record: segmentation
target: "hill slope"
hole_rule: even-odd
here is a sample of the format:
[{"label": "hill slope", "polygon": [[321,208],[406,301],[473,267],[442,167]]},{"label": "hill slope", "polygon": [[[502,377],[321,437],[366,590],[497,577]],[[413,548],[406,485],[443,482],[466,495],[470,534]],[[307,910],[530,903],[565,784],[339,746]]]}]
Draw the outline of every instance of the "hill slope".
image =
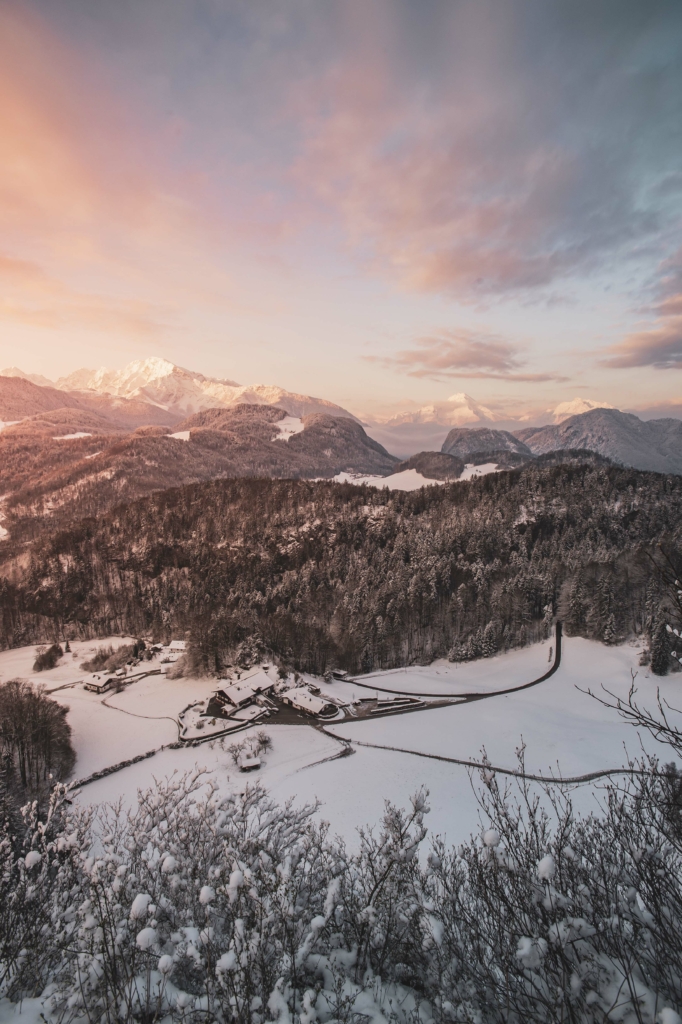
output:
[{"label": "hill slope", "polygon": [[[118,503],[173,486],[227,477],[330,478],[341,472],[387,476],[399,461],[368,436],[360,425],[343,417],[313,415],[296,420],[277,407],[242,405],[233,409],[205,411],[183,421],[172,434],[163,427],[143,427],[131,433],[111,432],[108,424],[98,425],[96,418],[79,410],[63,410],[34,417],[0,432],[0,494],[5,495],[6,527],[14,538],[36,536],[47,527],[68,523],[79,516],[98,515]],[[88,436],[69,437],[77,432]]]},{"label": "hill slope", "polygon": [[218,480],[157,493],[43,536],[30,545],[0,544],[0,558],[13,559],[0,590],[0,646],[55,638],[119,634],[190,637],[209,668],[218,669],[232,661],[241,642],[263,643],[296,667],[318,672],[333,664],[355,671],[427,662],[447,654],[460,661],[545,637],[549,615],[562,616],[568,633],[612,640],[646,629],[662,595],[647,556],[660,541],[673,550],[682,540],[682,481],[617,467],[565,466],[542,469],[533,464],[521,470],[409,493],[319,481],[244,479]]},{"label": "hill slope", "polygon": [[463,459],[467,462],[467,457],[476,454],[498,452],[504,451],[531,457],[531,450],[521,441],[508,431],[489,428],[470,428],[456,427],[449,431],[440,451]]},{"label": "hill slope", "polygon": [[66,408],[87,411],[105,418],[111,426],[123,429],[133,429],[144,424],[158,424],[171,425],[177,421],[178,416],[168,411],[141,401],[91,392],[64,391],[54,387],[44,387],[22,377],[0,375],[0,422],[18,421],[37,414]]}]

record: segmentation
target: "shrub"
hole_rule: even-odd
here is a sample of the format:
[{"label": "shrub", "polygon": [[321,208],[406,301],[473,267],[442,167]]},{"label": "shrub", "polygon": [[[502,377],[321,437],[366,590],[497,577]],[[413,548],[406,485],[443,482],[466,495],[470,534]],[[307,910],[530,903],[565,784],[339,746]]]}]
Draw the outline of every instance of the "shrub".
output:
[{"label": "shrub", "polygon": [[37,654],[33,667],[33,671],[38,672],[53,669],[64,652],[59,644],[54,644],[49,647],[38,647]]},{"label": "shrub", "polygon": [[80,666],[82,670],[90,672],[97,672],[102,670],[114,652],[113,646],[110,645],[99,648],[91,659],[84,661]]}]

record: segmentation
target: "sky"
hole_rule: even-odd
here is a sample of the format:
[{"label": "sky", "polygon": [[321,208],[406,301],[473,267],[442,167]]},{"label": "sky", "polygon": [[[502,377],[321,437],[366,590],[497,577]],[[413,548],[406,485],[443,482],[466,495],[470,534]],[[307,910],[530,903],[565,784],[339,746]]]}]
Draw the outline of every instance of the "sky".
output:
[{"label": "sky", "polygon": [[330,399],[367,418],[393,415],[465,391],[502,421],[545,422],[547,410],[577,397],[651,415],[682,415],[682,4],[673,0],[410,0],[0,0],[0,364],[55,378],[79,367],[121,367],[132,360],[157,355],[204,374],[246,383],[266,383]]}]

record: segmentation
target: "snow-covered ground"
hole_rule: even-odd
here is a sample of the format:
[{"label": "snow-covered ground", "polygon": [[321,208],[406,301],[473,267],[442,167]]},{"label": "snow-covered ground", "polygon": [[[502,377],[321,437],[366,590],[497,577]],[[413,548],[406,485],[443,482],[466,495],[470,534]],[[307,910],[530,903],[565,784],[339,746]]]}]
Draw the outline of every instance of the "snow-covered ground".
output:
[{"label": "snow-covered ground", "polygon": [[355,484],[360,485],[364,484],[380,488],[386,487],[392,490],[412,491],[422,487],[441,483],[441,481],[427,479],[412,468],[386,477],[378,476],[359,476],[343,472],[338,474],[333,478],[334,482]]},{"label": "snow-covered ground", "polygon": [[169,434],[168,437],[175,439],[186,441],[190,441],[190,430],[181,431]]},{"label": "snow-covered ground", "polygon": [[[654,709],[657,686],[673,706],[682,706],[682,674],[659,679],[637,665],[641,649],[634,643],[612,648],[578,638],[564,638],[561,668],[549,681],[519,692],[379,719],[336,722],[325,728],[352,743],[354,755],[332,760],[342,745],[311,725],[277,725],[276,716],[263,726],[274,742],[260,771],[248,779],[262,781],[276,799],[322,800],[321,815],[352,844],[357,826],[378,821],[386,799],[403,806],[421,784],[430,790],[429,828],[455,842],[477,829],[477,806],[466,768],[449,762],[360,745],[368,743],[463,760],[479,758],[484,746],[493,766],[515,768],[515,749],[525,741],[527,771],[575,776],[624,765],[627,752],[637,755],[640,739],[634,729],[581,690],[601,691],[601,685],[625,695],[635,670],[640,702]],[[103,642],[74,644],[77,653],[49,672],[33,673],[34,647],[0,653],[0,681],[20,676],[42,685],[68,708],[78,760],[75,773],[77,778],[177,740],[176,717],[185,706],[208,695],[216,684],[212,679],[167,680],[163,674],[132,683],[120,694],[97,695],[83,691],[78,664]],[[545,673],[549,662],[551,640],[525,649],[466,664],[444,662],[361,677],[369,691],[352,682],[318,683],[324,692],[346,700],[373,695],[371,687],[426,694],[480,694],[521,685]],[[132,803],[138,788],[154,785],[154,780],[199,765],[214,771],[221,787],[243,786],[246,778],[236,770],[226,746],[254,731],[192,747],[169,749],[83,788],[79,799],[88,803],[116,800]],[[579,786],[573,796],[580,810],[594,808],[600,783]],[[121,644],[129,638],[113,638],[105,643]],[[654,741],[644,736],[645,747],[655,749]],[[668,761],[671,753],[659,748]]]},{"label": "snow-covered ground", "polygon": [[[360,485],[364,484],[381,488],[386,487],[392,490],[412,491],[427,486],[438,485],[444,481],[427,478],[414,469],[409,469],[386,476],[361,476],[343,472],[336,475],[333,480],[340,483],[346,482]],[[498,464],[490,463],[480,465],[467,464],[458,480],[464,481],[493,472],[497,472]]]},{"label": "snow-covered ground", "polygon": [[89,432],[85,432],[80,431],[53,437],[54,440],[64,440],[77,439],[94,436]]},{"label": "snow-covered ground", "polygon": [[290,416],[286,416],[274,424],[279,432],[275,439],[281,441],[288,441],[293,435],[303,431],[304,425],[301,418]]},{"label": "snow-covered ground", "polygon": [[461,481],[468,480],[495,472],[498,470],[498,465],[494,463],[485,463],[480,465],[466,464],[462,473],[458,479]]}]

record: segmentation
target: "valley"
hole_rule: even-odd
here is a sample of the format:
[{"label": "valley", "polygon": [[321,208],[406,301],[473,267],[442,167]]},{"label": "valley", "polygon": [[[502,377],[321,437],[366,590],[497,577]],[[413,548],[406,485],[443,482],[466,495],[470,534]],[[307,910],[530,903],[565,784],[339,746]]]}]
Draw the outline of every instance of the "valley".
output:
[{"label": "valley", "polygon": [[[555,675],[535,687],[482,700],[368,720],[322,723],[278,724],[277,715],[237,735],[177,746],[179,714],[188,703],[206,696],[219,684],[208,678],[168,678],[163,674],[128,684],[122,693],[103,697],[85,692],[79,662],[104,644],[123,644],[129,639],[112,637],[72,643],[73,655],[48,673],[32,673],[35,648],[20,648],[0,653],[0,683],[16,676],[26,677],[67,707],[77,757],[74,778],[83,778],[156,748],[157,754],[82,787],[76,799],[85,805],[122,800],[127,807],[134,803],[138,789],[154,785],[154,780],[203,766],[226,793],[245,784],[227,749],[235,741],[265,728],[273,746],[257,776],[277,799],[321,800],[319,815],[352,846],[356,841],[356,828],[378,818],[386,798],[403,807],[422,784],[430,791],[429,830],[456,844],[478,829],[477,773],[447,761],[448,757],[482,763],[483,756],[494,766],[518,772],[516,749],[524,742],[526,771],[555,779],[627,767],[627,755],[637,754],[641,741],[650,750],[652,741],[586,694],[587,689],[601,695],[604,681],[615,694],[626,695],[634,671],[643,703],[652,704],[659,685],[664,697],[674,702],[679,684],[676,676],[661,681],[637,665],[642,645],[633,643],[614,648],[578,638],[565,639],[561,665]],[[486,694],[526,683],[546,669],[552,638],[522,650],[457,666],[442,660],[425,666],[376,673],[358,679],[364,686],[400,692],[440,694],[451,701],[464,693]],[[337,700],[354,702],[362,695],[359,685],[303,674],[300,685],[313,685]],[[599,797],[601,779],[569,787],[576,809],[589,811]],[[258,665],[239,674],[244,682],[264,669]],[[351,756],[337,756],[350,743]]]}]

